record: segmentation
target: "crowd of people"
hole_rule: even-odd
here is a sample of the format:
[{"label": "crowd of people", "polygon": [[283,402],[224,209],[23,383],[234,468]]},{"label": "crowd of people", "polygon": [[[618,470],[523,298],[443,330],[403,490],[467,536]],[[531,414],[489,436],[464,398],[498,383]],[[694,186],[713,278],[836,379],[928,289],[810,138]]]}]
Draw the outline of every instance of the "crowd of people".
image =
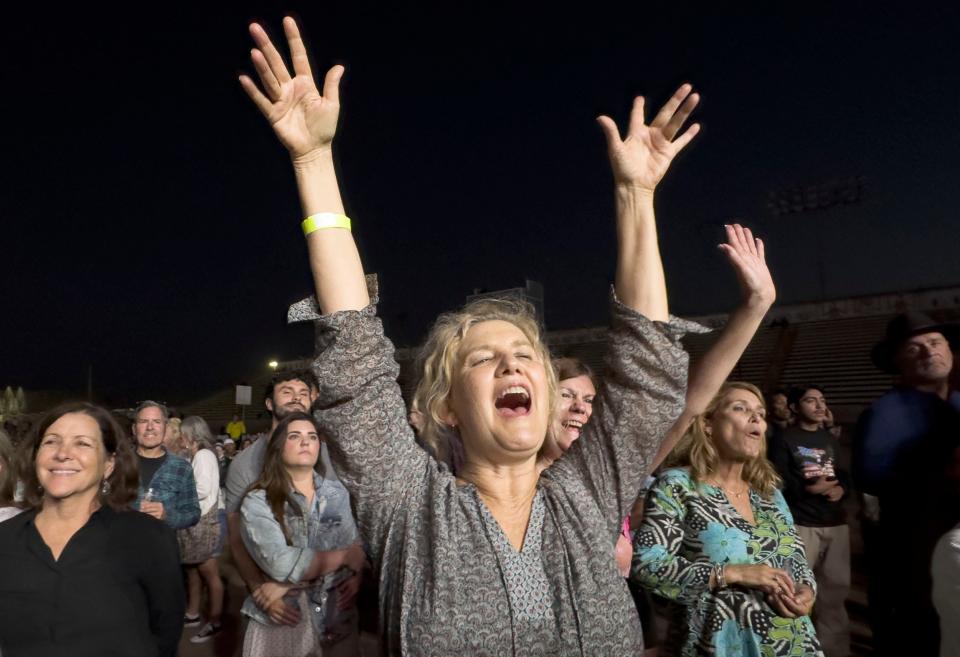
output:
[{"label": "crowd of people", "polygon": [[291,307],[290,320],[316,323],[316,354],[311,370],[278,372],[264,392],[271,429],[252,437],[237,416],[217,440],[202,417],[174,418],[163,403],[145,400],[132,410],[128,431],[106,410],[84,402],[53,409],[16,448],[0,433],[0,651],[5,657],[59,655],[173,656],[186,626],[199,644],[223,633],[224,593],[219,557],[226,551],[246,587],[242,652],[249,657],[359,655],[358,593],[364,579],[377,587],[380,650],[387,655],[674,655],[844,657],[851,652],[845,604],[850,585],[849,503],[859,491],[870,574],[870,606],[878,654],[960,655],[960,395],[948,383],[960,329],[914,313],[896,318],[872,354],[877,366],[897,376],[897,386],[865,412],[854,432],[852,466],[843,464],[841,438],[821,386],[809,382],[765,395],[752,384],[727,380],[776,298],[763,243],[741,224],[728,225],[722,250],[739,282],[740,301],[708,352],[690,370],[681,337],[706,329],[671,315],[657,238],[653,194],[676,156],[698,133],[688,120],[700,97],[684,84],[648,123],[642,97],[635,101],[624,136],[611,118],[599,117],[615,185],[617,256],[606,369],[600,376],[574,358],[552,358],[531,309],[514,301],[483,299],[437,318],[418,359],[419,384],[409,405],[401,395],[392,347],[376,314],[376,279],[366,278],[341,198],[331,152],[339,116],[340,65],[330,69],[318,90],[295,21],[284,22],[290,68],[260,25],[251,25],[257,81],[241,75],[240,83],[290,154],[299,192],[316,295]]}]

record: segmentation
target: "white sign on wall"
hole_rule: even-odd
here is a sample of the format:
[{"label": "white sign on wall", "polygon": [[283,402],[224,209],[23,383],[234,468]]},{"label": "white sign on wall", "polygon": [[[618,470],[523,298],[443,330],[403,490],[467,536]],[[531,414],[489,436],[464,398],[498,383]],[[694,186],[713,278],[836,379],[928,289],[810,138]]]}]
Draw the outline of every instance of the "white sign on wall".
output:
[{"label": "white sign on wall", "polygon": [[235,403],[242,406],[251,405],[252,401],[252,387],[244,385],[236,385],[236,399]]}]

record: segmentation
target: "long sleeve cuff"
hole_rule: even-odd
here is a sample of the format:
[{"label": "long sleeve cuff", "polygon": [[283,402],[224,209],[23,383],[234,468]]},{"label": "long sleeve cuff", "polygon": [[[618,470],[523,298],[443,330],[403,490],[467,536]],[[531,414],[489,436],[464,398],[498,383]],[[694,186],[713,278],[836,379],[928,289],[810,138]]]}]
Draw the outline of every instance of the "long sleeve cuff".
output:
[{"label": "long sleeve cuff", "polygon": [[664,328],[672,339],[678,340],[687,334],[700,334],[711,333],[713,329],[691,320],[684,319],[671,314],[667,322],[651,320],[637,311],[625,305],[616,294],[615,289],[611,284],[610,291],[610,299],[612,323],[615,329],[620,325],[637,322],[641,325],[652,325]]}]

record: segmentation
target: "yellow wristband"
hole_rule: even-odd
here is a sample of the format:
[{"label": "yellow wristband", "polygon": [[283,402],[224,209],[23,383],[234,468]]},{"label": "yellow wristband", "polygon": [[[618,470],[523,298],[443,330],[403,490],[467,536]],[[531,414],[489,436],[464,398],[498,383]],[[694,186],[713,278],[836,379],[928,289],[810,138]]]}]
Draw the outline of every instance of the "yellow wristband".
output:
[{"label": "yellow wristband", "polygon": [[342,214],[330,213],[319,213],[310,216],[303,220],[302,225],[303,233],[306,236],[318,230],[332,228],[339,228],[351,230],[351,220],[346,216]]}]

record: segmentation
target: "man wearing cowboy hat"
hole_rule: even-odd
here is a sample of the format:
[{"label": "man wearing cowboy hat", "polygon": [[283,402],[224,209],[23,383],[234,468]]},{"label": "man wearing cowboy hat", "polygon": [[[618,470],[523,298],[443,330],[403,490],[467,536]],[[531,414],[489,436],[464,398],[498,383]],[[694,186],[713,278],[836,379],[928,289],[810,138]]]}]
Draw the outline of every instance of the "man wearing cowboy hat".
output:
[{"label": "man wearing cowboy hat", "polygon": [[853,447],[853,471],[856,488],[879,501],[879,517],[876,524],[864,523],[869,575],[870,615],[878,654],[937,655],[939,642],[939,625],[931,600],[930,560],[936,540],[960,520],[960,502],[943,466],[960,443],[960,393],[950,390],[949,380],[954,358],[952,351],[960,345],[960,326],[936,322],[920,312],[910,312],[895,317],[888,325],[885,336],[870,353],[875,366],[895,376],[895,387],[876,401],[859,419]]}]

